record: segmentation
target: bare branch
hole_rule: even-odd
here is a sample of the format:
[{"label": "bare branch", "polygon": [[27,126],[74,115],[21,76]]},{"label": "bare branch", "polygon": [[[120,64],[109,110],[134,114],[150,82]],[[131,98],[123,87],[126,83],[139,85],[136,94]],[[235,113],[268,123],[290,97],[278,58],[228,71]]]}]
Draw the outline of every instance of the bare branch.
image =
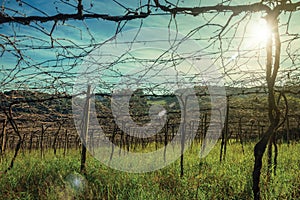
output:
[{"label": "bare branch", "polygon": [[75,14],[59,14],[51,16],[38,16],[18,17],[6,16],[1,13],[0,14],[0,24],[9,23],[14,22],[23,24],[27,24],[27,25],[33,22],[40,21],[38,22],[59,21],[77,20],[92,19],[100,19],[117,22],[144,18],[148,17],[151,13],[146,13],[140,12],[139,14],[135,13],[134,14],[130,13],[123,16],[113,16],[106,14],[83,14],[79,13]]},{"label": "bare branch", "polygon": [[190,14],[194,16],[196,16],[202,13],[206,13],[211,11],[224,12],[232,12],[236,15],[237,15],[243,12],[259,12],[263,11],[267,12],[267,13],[271,11],[270,7],[267,6],[260,2],[261,3],[255,3],[247,5],[238,5],[232,6],[219,4],[214,6],[192,7],[194,8],[186,7],[179,7],[169,8],[168,6],[164,6],[159,3],[159,0],[154,0],[156,6],[163,10],[163,11],[173,13],[171,14],[183,13]]}]

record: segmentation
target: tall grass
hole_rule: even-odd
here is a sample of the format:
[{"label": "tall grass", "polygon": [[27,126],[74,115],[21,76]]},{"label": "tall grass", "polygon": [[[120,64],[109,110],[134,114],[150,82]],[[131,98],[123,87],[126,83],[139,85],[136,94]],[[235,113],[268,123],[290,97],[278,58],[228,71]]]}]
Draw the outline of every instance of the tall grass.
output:
[{"label": "tall grass", "polygon": [[[245,147],[245,153],[243,156],[241,145],[233,143],[229,145],[226,160],[220,164],[219,159],[219,146],[216,146],[206,158],[199,160],[199,146],[193,144],[193,148],[186,152],[184,164],[185,168],[185,174],[183,178],[180,178],[180,173],[179,160],[160,170],[152,172],[140,174],[132,174],[111,169],[103,165],[91,156],[87,157],[87,175],[84,177],[79,174],[80,162],[80,156],[79,151],[72,150],[64,157],[62,152],[58,152],[58,157],[53,156],[53,152],[47,152],[43,160],[41,160],[39,152],[25,153],[19,156],[13,169],[6,174],[0,175],[0,195],[1,199],[135,199],[197,199],[252,199],[251,182],[251,178],[253,163],[253,148],[254,144],[247,144]],[[273,176],[271,182],[268,184],[265,178],[266,168],[263,168],[261,186],[263,199],[300,199],[300,145],[296,144],[288,146],[284,144],[279,146],[279,152],[277,172],[277,176]],[[0,171],[4,170],[8,164],[9,154],[7,159],[3,158],[0,167]]]}]

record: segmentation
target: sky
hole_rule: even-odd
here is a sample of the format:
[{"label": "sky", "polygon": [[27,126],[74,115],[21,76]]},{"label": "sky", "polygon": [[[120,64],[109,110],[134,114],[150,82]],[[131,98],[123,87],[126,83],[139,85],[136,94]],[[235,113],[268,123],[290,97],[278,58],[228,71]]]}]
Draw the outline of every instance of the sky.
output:
[{"label": "sky", "polygon": [[[115,55],[123,55],[122,51],[127,52],[126,56],[122,57],[123,64],[102,66],[98,72],[101,76],[102,86],[112,80],[111,75],[123,67],[122,75],[128,75],[128,71],[137,71],[144,62],[136,62],[142,59],[153,59],[153,56],[159,57],[158,52],[168,49],[166,41],[162,42],[160,47],[151,42],[143,45],[134,44],[134,48],[143,49],[139,52],[129,47],[123,49],[118,46],[108,52],[107,48],[111,43],[127,40],[121,34],[135,30],[138,36],[138,27],[151,28],[149,36],[144,30],[143,34],[148,36],[137,37],[141,40],[145,39],[150,40],[168,39],[166,35],[170,29],[174,37],[178,31],[181,39],[185,38],[186,43],[193,45],[193,56],[203,60],[207,60],[215,66],[218,72],[217,78],[223,78],[226,85],[235,86],[256,86],[264,83],[265,55],[264,46],[268,31],[262,18],[264,13],[249,14],[243,13],[235,17],[224,31],[222,42],[215,41],[215,37],[220,29],[220,25],[224,25],[230,17],[230,13],[210,13],[195,17],[183,14],[179,14],[174,17],[159,10],[152,9],[152,16],[142,20],[135,20],[119,24],[120,26],[124,25],[122,32],[116,40],[110,40],[115,34],[118,24],[100,19],[89,19],[82,21],[71,20],[57,23],[49,36],[55,22],[37,23],[31,23],[30,26],[18,24],[0,24],[0,37],[2,45],[0,64],[0,86],[2,90],[17,89],[42,89],[53,91],[68,91],[78,79],[77,75],[82,72],[84,64],[92,63],[90,59],[94,59],[91,52],[96,52],[103,57],[101,53],[116,54],[112,56],[106,56],[107,61],[113,63],[118,59]],[[24,1],[2,0],[1,4],[5,13],[11,16],[54,15],[58,13],[76,13],[76,1],[71,0],[59,1],[46,0],[36,1]],[[129,8],[133,11],[148,1],[133,1],[92,0],[84,2],[85,13],[98,13],[121,16],[126,12],[125,8]],[[294,39],[292,43],[285,42],[296,36],[292,35],[283,35],[282,39],[283,43],[282,77],[289,76],[297,80],[299,64],[299,41]],[[195,6],[214,5],[220,1],[190,0],[192,1],[178,1],[180,6]],[[290,33],[298,34],[297,18],[300,14],[296,12],[291,18],[289,29]],[[281,33],[285,33],[287,28],[284,24],[288,22],[290,15],[283,13],[281,19]],[[231,5],[254,2],[255,1],[232,1]],[[17,66],[19,56],[16,47],[21,51],[23,58]],[[147,76],[155,74],[155,67],[150,70]],[[104,73],[102,69],[110,66],[112,70]],[[287,83],[282,78],[277,81],[282,85]],[[165,72],[158,72],[162,78],[168,72],[161,70]],[[153,29],[166,30],[157,32],[165,35],[158,35]],[[190,76],[195,72],[188,71],[184,73]],[[184,54],[181,58],[192,56],[190,51],[190,55]],[[135,40],[133,37],[126,35],[127,39]],[[287,53],[295,57],[287,59]],[[121,79],[114,79],[117,85]],[[188,52],[189,47],[185,47],[185,51]],[[135,62],[127,62],[132,58]],[[187,43],[191,40],[195,43]],[[146,12],[145,7],[141,10]],[[158,66],[163,68],[163,64]],[[147,72],[147,67],[143,70]],[[196,45],[198,50],[194,49]],[[156,63],[152,62],[152,66]]]}]

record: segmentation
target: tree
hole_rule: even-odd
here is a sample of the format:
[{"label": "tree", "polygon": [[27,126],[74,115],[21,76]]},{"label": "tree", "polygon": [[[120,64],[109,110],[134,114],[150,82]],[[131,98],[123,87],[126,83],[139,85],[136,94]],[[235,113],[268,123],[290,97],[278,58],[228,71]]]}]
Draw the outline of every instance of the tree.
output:
[{"label": "tree", "polygon": [[[76,75],[75,70],[83,58],[95,48],[103,43],[103,37],[98,38],[99,32],[95,31],[91,20],[104,20],[112,22],[105,25],[116,25],[113,31],[106,33],[108,40],[128,27],[133,26],[140,27],[153,25],[150,20],[159,17],[165,20],[167,15],[168,23],[161,23],[167,27],[186,34],[186,39],[196,39],[202,44],[207,56],[211,57],[223,72],[228,85],[252,86],[260,84],[266,86],[268,90],[268,107],[269,127],[255,147],[254,152],[255,160],[253,172],[253,190],[255,199],[260,199],[260,190],[259,186],[262,163],[262,158],[268,144],[271,145],[276,131],[285,119],[281,114],[275,92],[276,85],[286,85],[285,78],[293,80],[292,84],[299,83],[297,66],[299,62],[298,45],[299,35],[295,25],[295,16],[300,7],[300,2],[295,2],[284,0],[253,1],[249,3],[239,4],[232,0],[212,1],[206,4],[201,1],[196,5],[183,1],[177,1],[141,0],[134,3],[113,0],[115,8],[106,10],[114,14],[102,14],[107,13],[105,9],[99,11],[96,2],[70,1],[59,0],[52,4],[53,8],[46,11],[34,4],[19,0],[17,5],[11,5],[3,2],[0,18],[0,22],[4,31],[0,36],[3,41],[0,45],[2,49],[2,57],[4,65],[14,63],[9,67],[2,65],[0,84],[4,91],[12,87],[38,89],[56,93],[68,90],[73,85],[69,83]],[[265,23],[261,28],[270,27],[270,32],[263,33],[250,41],[249,26],[255,18],[263,18]],[[70,32],[70,30],[77,30],[77,36],[72,38],[62,37],[57,32]],[[48,57],[35,56],[36,50],[47,53]],[[259,40],[264,37],[259,45],[252,45],[254,40]],[[11,114],[6,114],[13,126]],[[33,35],[25,30],[37,31]],[[285,55],[281,50],[285,48]],[[191,23],[185,24],[188,19]],[[12,58],[14,62],[7,61]],[[260,44],[266,42],[265,46]],[[257,32],[261,29],[257,27]]]}]

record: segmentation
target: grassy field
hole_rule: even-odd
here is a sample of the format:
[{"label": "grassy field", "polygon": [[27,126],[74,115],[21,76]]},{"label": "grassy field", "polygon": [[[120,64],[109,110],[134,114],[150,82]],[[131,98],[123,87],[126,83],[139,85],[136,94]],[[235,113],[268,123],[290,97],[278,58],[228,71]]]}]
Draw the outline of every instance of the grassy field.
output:
[{"label": "grassy field", "polygon": [[[145,199],[149,200],[160,199],[252,199],[251,182],[251,177],[253,165],[253,157],[252,153],[254,144],[247,144],[245,147],[245,153],[243,156],[240,144],[229,144],[226,161],[221,163],[219,161],[219,146],[216,146],[210,154],[199,162],[199,148],[195,144],[185,155],[185,175],[181,179],[179,175],[180,173],[179,160],[163,169],[157,171],[141,174],[132,174],[118,171],[108,168],[92,157],[88,155],[87,166],[87,174],[85,178],[79,174],[80,162],[80,152],[75,150],[70,150],[64,158],[62,152],[58,152],[58,156],[54,157],[52,152],[47,152],[43,160],[41,160],[39,152],[25,153],[21,153],[18,158],[13,169],[6,174],[0,174],[0,195],[1,199],[130,199],[134,200],[139,199]],[[279,148],[277,175],[272,177],[269,186],[266,181],[266,167],[263,168],[263,172],[261,184],[263,199],[300,199],[300,144],[289,145],[283,144],[278,146]],[[9,155],[1,160],[0,171],[4,170],[8,164],[9,159]]]}]

